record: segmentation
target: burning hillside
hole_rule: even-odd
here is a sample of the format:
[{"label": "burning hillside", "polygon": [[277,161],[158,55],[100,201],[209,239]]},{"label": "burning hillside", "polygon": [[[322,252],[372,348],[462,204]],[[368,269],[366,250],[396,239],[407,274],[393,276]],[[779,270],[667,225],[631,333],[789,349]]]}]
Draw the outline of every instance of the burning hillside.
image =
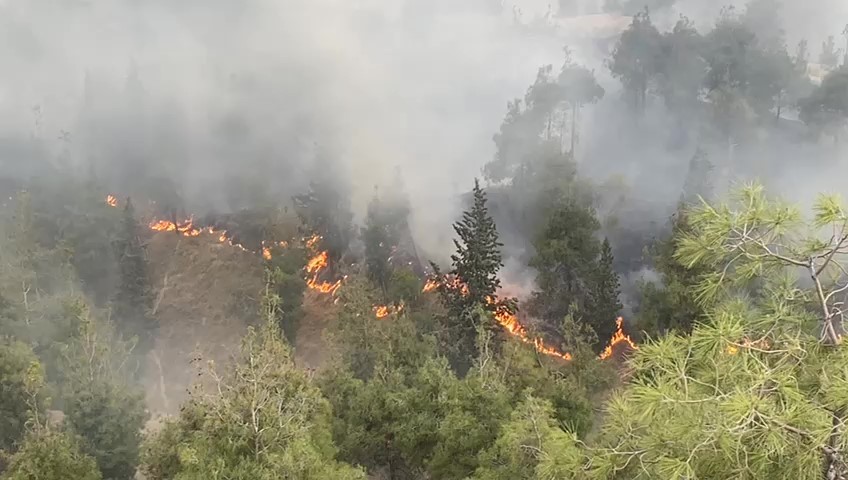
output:
[{"label": "burning hillside", "polygon": [[[154,311],[161,324],[160,336],[149,366],[151,377],[157,379],[148,391],[150,404],[160,411],[169,411],[179,403],[192,379],[190,360],[197,358],[225,361],[248,325],[256,320],[263,277],[263,261],[273,260],[272,247],[289,248],[290,241],[258,242],[258,248],[251,248],[241,243],[236,235],[215,225],[202,225],[190,217],[183,220],[152,220],[146,225],[153,234],[149,250],[153,269],[152,276],[157,295]],[[307,364],[319,365],[322,330],[328,323],[319,319],[326,317],[326,303],[318,301],[321,297],[335,298],[346,277],[336,275],[330,264],[329,252],[320,249],[322,236],[314,235],[301,241],[309,255],[303,273],[309,292],[305,304],[310,320],[303,325],[305,335],[314,344],[306,349]],[[530,334],[516,315],[504,310],[497,310],[494,317],[506,332],[546,355],[564,360],[572,360],[572,355]],[[629,349],[637,349],[636,344],[623,332],[623,320],[618,318],[616,331],[599,358],[608,360],[622,345]],[[439,280],[429,278],[422,289],[424,293],[432,292],[447,284],[467,294],[467,287],[447,276]],[[375,319],[383,319],[404,313],[404,305],[377,305],[372,308]],[[105,201],[109,206],[118,207],[117,197],[108,194]],[[187,368],[165,368],[173,365],[183,365]],[[498,303],[500,299],[490,298],[489,303]]]}]

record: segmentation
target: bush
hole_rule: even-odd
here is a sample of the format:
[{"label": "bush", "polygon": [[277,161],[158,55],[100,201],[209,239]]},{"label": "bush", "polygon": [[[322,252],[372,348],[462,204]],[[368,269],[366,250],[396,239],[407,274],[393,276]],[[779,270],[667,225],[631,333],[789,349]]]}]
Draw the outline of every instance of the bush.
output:
[{"label": "bush", "polygon": [[39,429],[27,435],[19,451],[11,457],[9,468],[1,478],[7,480],[101,480],[102,477],[94,459],[82,453],[77,442],[68,434],[63,432],[52,432],[45,429]]}]

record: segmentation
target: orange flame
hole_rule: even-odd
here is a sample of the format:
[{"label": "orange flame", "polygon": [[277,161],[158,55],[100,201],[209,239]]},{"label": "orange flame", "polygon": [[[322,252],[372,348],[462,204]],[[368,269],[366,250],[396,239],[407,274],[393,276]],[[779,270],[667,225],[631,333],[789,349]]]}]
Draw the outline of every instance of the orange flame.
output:
[{"label": "orange flame", "polygon": [[105,200],[107,205],[111,207],[117,207],[118,203],[118,199],[114,195],[108,194],[110,195],[107,195]]},{"label": "orange flame", "polygon": [[403,311],[404,305],[402,304],[397,306],[389,305],[378,305],[373,307],[374,312],[377,319],[382,319],[386,317],[391,314],[398,314]]},{"label": "orange flame", "polygon": [[433,278],[429,278],[426,282],[423,288],[422,292],[424,293],[428,293],[434,291],[439,287],[440,283],[437,279]]},{"label": "orange flame", "polygon": [[306,271],[310,274],[314,274],[318,273],[322,270],[328,266],[328,251],[323,251],[318,254],[309,260],[306,266]]},{"label": "orange flame", "polygon": [[[524,343],[532,345],[539,353],[566,360],[572,360],[572,355],[567,352],[561,352],[554,347],[545,344],[541,338],[531,338],[524,327],[520,323],[515,315],[506,311],[496,311],[494,315],[495,320],[511,335],[516,337]],[[423,288],[423,293],[427,293],[435,290],[441,285],[446,284],[461,291],[463,295],[468,295],[468,289],[466,285],[460,284],[460,280],[455,277],[449,276],[442,279],[438,279],[434,278],[428,279]],[[496,298],[491,297],[486,300],[491,304],[498,303]]]},{"label": "orange flame", "polygon": [[188,237],[196,237],[200,236],[203,230],[200,228],[194,226],[192,217],[182,222],[175,223],[170,221],[164,220],[153,221],[149,224],[149,228],[158,232],[168,232],[175,231],[179,233],[180,235]]},{"label": "orange flame", "polygon": [[[199,237],[201,234],[206,233],[217,237],[217,241],[239,249],[245,252],[256,254],[261,254],[264,259],[271,260],[272,256],[271,247],[269,247],[263,242],[261,251],[257,252],[250,249],[241,244],[236,242],[231,238],[226,230],[216,230],[213,226],[201,227],[194,226],[192,217],[186,220],[174,222],[167,220],[153,220],[147,225],[150,229],[156,232],[177,232],[181,235],[187,237]],[[287,248],[289,244],[285,241],[281,241],[275,243],[283,248]]]},{"label": "orange flame", "polygon": [[[533,345],[537,351],[546,355],[571,361],[573,357],[569,352],[563,352],[552,346],[545,344],[541,337],[531,338],[524,327],[520,323],[515,315],[504,311],[497,311],[494,315],[495,320],[510,334],[516,337],[524,343]],[[639,349],[635,342],[623,332],[623,317],[618,317],[616,321],[617,328],[604,351],[599,355],[599,359],[605,360],[611,357],[613,349],[617,344],[626,343],[634,350]],[[440,280],[435,278],[428,279],[421,292],[426,293],[434,291],[443,284],[459,287],[459,282],[457,278],[446,277]],[[468,295],[467,286],[461,285],[462,294]],[[488,302],[493,305],[498,299],[489,297]]]},{"label": "orange flame", "polygon": [[[307,287],[312,290],[327,294],[335,294],[340,287],[343,279],[333,282],[319,281],[319,275],[329,266],[329,255],[327,251],[322,251],[314,256],[307,262],[306,271],[312,278],[307,278]],[[312,248],[322,238],[316,234],[306,242],[307,247]]]},{"label": "orange flame", "polygon": [[[494,317],[499,324],[506,329],[507,332],[516,337],[524,343],[533,345],[536,350],[543,354],[565,360],[572,360],[572,355],[567,352],[562,352],[554,347],[545,344],[541,337],[531,338],[527,333],[525,329],[519,322],[515,315],[507,312],[496,312]],[[490,303],[495,300],[489,299]]]},{"label": "orange flame", "polygon": [[607,345],[598,357],[602,360],[605,360],[612,357],[614,347],[619,344],[627,344],[632,350],[638,350],[638,347],[634,341],[627,335],[623,331],[623,317],[618,317],[616,321],[616,330],[610,339]]}]

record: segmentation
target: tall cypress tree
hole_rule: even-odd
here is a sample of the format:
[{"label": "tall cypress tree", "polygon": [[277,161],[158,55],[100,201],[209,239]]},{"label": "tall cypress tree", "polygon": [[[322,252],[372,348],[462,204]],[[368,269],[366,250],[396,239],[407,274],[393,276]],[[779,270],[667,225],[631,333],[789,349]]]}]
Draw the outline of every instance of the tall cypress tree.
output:
[{"label": "tall cypress tree", "polygon": [[[459,238],[454,240],[457,252],[451,256],[453,269],[448,273],[458,281],[444,283],[441,289],[442,299],[449,312],[448,325],[450,341],[457,351],[452,363],[460,373],[466,371],[475,353],[475,344],[477,336],[477,326],[481,324],[496,331],[496,326],[490,317],[495,313],[514,313],[517,305],[515,299],[497,299],[496,294],[501,284],[496,274],[503,265],[500,250],[502,245],[498,240],[498,235],[494,221],[488,212],[486,195],[476,178],[473,193],[473,204],[470,210],[464,212],[461,220],[452,226]],[[492,315],[477,315],[479,311],[488,312]]]},{"label": "tall cypress tree", "polygon": [[138,341],[135,351],[136,355],[144,355],[152,348],[158,325],[151,313],[153,298],[148,272],[146,253],[139,234],[139,227],[131,201],[128,198],[123,214],[123,222],[119,238],[115,245],[119,267],[120,283],[113,304],[113,316],[120,332],[127,338],[136,337]]},{"label": "tall cypress tree", "polygon": [[597,334],[599,342],[597,349],[603,348],[604,343],[612,336],[616,327],[616,319],[623,307],[619,300],[620,290],[620,285],[618,276],[612,267],[614,259],[609,241],[605,238],[601,246],[601,253],[596,266],[594,284],[590,294],[591,309],[587,318],[588,321]]}]

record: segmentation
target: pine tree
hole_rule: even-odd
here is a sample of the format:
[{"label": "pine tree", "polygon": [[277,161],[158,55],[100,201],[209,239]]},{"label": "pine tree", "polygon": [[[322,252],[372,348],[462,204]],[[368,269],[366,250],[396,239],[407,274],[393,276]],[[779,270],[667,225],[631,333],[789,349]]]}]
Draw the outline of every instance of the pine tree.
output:
[{"label": "pine tree", "polygon": [[499,241],[495,223],[488,212],[486,194],[479,185],[479,181],[475,179],[472,208],[464,213],[461,220],[453,225],[454,229],[459,238],[454,240],[456,253],[451,256],[453,268],[450,273],[457,278],[466,291],[458,287],[450,289],[451,298],[448,303],[454,313],[467,313],[476,306],[481,306],[486,310],[494,313],[504,308],[511,312],[515,310],[514,304],[508,301],[503,304],[492,302],[501,285],[497,273],[503,265],[500,250],[502,245]]},{"label": "pine tree", "polygon": [[120,283],[115,297],[113,314],[119,332],[127,338],[135,337],[137,340],[136,355],[143,355],[152,348],[158,324],[151,315],[152,303],[152,290],[150,284],[145,250],[139,235],[139,229],[132,202],[128,199],[124,210],[122,230],[119,239],[116,243],[116,249],[119,266]]},{"label": "pine tree", "polygon": [[610,244],[605,237],[601,247],[601,253],[595,271],[594,285],[591,292],[591,308],[588,314],[588,321],[599,337],[598,349],[603,348],[603,344],[611,337],[616,328],[616,319],[623,307],[619,300],[620,290],[619,278],[613,268],[613,256]]},{"label": "pine tree", "polygon": [[365,245],[365,257],[368,277],[381,291],[385,296],[392,271],[389,260],[392,253],[392,247],[397,246],[397,238],[388,222],[386,207],[376,194],[369,204],[363,232],[363,238]]},{"label": "pine tree", "polygon": [[349,186],[339,180],[345,176],[339,173],[340,166],[334,157],[320,150],[314,164],[309,192],[292,197],[303,228],[303,235],[307,237],[317,234],[321,236],[320,248],[327,251],[332,264],[338,261],[347,249],[353,232],[352,221],[353,215],[350,210],[349,200],[350,192]]},{"label": "pine tree", "polygon": [[415,254],[403,249],[414,246],[402,245],[403,236],[408,230],[409,203],[400,185],[398,176],[385,196],[381,196],[377,192],[369,204],[362,236],[365,244],[365,255],[368,277],[382,292],[387,298],[390,289],[391,279],[396,270],[397,263],[393,262],[393,258],[403,259]]},{"label": "pine tree", "polygon": [[[488,329],[497,330],[490,317],[495,314],[514,313],[518,307],[515,299],[497,299],[497,292],[502,284],[496,275],[503,265],[496,226],[488,212],[486,195],[476,178],[473,193],[473,205],[453,227],[459,238],[454,240],[456,251],[452,256],[452,269],[448,275],[457,281],[444,282],[441,289],[442,299],[449,312],[448,325],[450,345],[456,350],[452,363],[459,372],[463,373],[470,365],[476,349],[477,328],[481,325]],[[480,315],[481,311],[491,315]]]},{"label": "pine tree", "polygon": [[709,200],[712,196],[714,188],[712,179],[713,175],[714,167],[707,154],[700,146],[696,151],[689,163],[689,169],[685,180],[681,197],[681,204],[688,205],[699,203],[700,199]]},{"label": "pine tree", "polygon": [[592,209],[570,200],[552,209],[534,244],[536,252],[529,265],[538,271],[536,282],[538,289],[534,294],[529,306],[532,314],[546,322],[552,332],[558,329],[559,325],[575,304],[581,312],[589,312],[592,304],[591,295],[595,280],[596,267],[600,252],[600,243],[594,236],[600,225]]}]

